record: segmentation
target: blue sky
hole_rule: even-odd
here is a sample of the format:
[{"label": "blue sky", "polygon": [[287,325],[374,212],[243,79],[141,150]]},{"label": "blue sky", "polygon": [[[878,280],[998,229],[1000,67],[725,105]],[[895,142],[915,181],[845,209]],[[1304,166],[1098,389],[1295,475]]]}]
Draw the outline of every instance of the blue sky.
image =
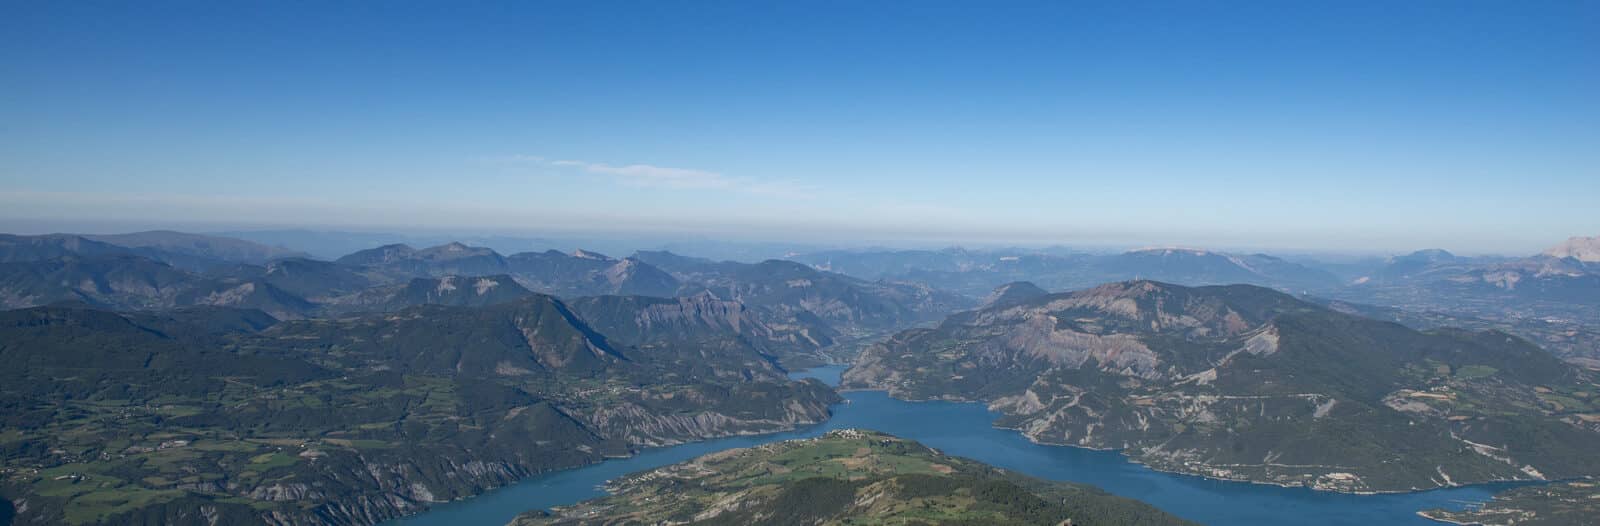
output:
[{"label": "blue sky", "polygon": [[370,229],[438,228],[531,233],[569,231],[662,232],[773,240],[1155,244],[1379,251],[1438,246],[1466,252],[1529,252],[1574,235],[1600,232],[1600,3],[1423,1],[1256,2],[20,2],[0,1],[0,224],[68,226],[90,220],[133,227],[300,226]]}]

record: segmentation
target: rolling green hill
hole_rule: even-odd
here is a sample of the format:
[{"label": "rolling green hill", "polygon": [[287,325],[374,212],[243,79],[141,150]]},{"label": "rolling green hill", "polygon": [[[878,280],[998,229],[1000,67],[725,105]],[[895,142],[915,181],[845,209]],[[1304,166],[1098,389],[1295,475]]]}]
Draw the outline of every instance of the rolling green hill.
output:
[{"label": "rolling green hill", "polygon": [[1140,502],[1110,495],[1090,486],[1033,479],[958,457],[948,456],[920,444],[874,431],[836,430],[823,436],[715,453],[679,464],[627,476],[610,483],[611,496],[554,510],[525,513],[512,522],[512,526],[647,524],[731,525],[764,524],[784,525],[901,524],[1086,526],[1093,525],[1145,526],[1190,524]]}]

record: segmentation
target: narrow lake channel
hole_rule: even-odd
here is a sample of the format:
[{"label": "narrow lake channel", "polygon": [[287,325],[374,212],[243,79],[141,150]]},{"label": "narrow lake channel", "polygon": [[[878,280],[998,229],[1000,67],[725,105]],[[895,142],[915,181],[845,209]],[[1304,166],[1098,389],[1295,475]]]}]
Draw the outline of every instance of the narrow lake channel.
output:
[{"label": "narrow lake channel", "polygon": [[[996,415],[980,404],[944,402],[904,402],[875,391],[846,393],[847,403],[834,407],[834,416],[826,423],[790,432],[750,437],[736,437],[643,451],[634,457],[538,476],[470,499],[438,505],[427,512],[388,523],[396,526],[503,525],[523,511],[571,504],[603,495],[605,481],[633,472],[671,464],[721,450],[818,435],[832,429],[853,428],[873,429],[915,440],[944,451],[1041,478],[1091,484],[1116,494],[1145,501],[1176,515],[1208,525],[1316,526],[1441,525],[1415,515],[1420,509],[1453,508],[1484,501],[1509,485],[1491,484],[1404,494],[1351,495],[1211,479],[1157,472],[1131,462],[1119,453],[1033,444],[1016,432],[990,427]],[[795,373],[795,377],[814,377],[835,385],[844,366],[831,366]]]}]

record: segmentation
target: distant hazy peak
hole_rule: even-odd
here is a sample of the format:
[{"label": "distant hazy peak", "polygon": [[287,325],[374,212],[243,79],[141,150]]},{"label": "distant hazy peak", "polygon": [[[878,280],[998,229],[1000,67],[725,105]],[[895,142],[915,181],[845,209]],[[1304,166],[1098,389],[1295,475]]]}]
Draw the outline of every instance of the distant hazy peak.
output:
[{"label": "distant hazy peak", "polygon": [[418,250],[406,244],[397,243],[379,246],[375,248],[360,250],[339,258],[335,261],[342,264],[368,265],[394,262],[412,257]]},{"label": "distant hazy peak", "polygon": [[[438,264],[454,263],[470,261],[486,258],[492,260],[498,261],[503,257],[490,248],[472,246],[459,242],[451,242],[444,244],[410,252],[400,251],[395,252],[392,257],[385,257],[381,262],[388,263],[403,261]],[[472,273],[491,273],[486,271],[478,271]]]},{"label": "distant hazy peak", "polygon": [[604,261],[611,261],[613,258],[603,254],[582,249],[576,249],[572,254],[572,256],[577,258]]},{"label": "distant hazy peak", "polygon": [[1150,247],[1126,251],[1125,254],[1134,255],[1158,255],[1162,256],[1179,255],[1205,256],[1213,254],[1212,252],[1204,249],[1177,247]]},{"label": "distant hazy peak", "polygon": [[470,252],[477,253],[483,253],[492,252],[491,249],[483,247],[474,247],[458,241],[453,241],[448,243],[424,249],[418,252],[439,253],[466,253]]},{"label": "distant hazy peak", "polygon": [[1562,243],[1543,252],[1544,255],[1561,258],[1571,257],[1583,262],[1590,263],[1600,262],[1600,236],[1593,237],[1573,237]]},{"label": "distant hazy peak", "polygon": [[1450,252],[1443,249],[1434,248],[1428,249],[1418,250],[1404,256],[1397,257],[1397,259],[1405,259],[1435,261],[1442,261],[1455,259],[1457,256]]},{"label": "distant hazy peak", "polygon": [[1174,289],[1186,291],[1192,288],[1144,279],[1136,279],[1124,281],[1106,283],[1087,289],[1067,293],[1072,297],[1105,297],[1128,298],[1141,298],[1149,295]]},{"label": "distant hazy peak", "polygon": [[82,237],[92,240],[130,248],[156,248],[185,253],[215,257],[228,260],[251,261],[263,261],[284,257],[305,257],[304,253],[289,249],[235,238],[164,230],[155,230],[111,235],[87,235]]},{"label": "distant hazy peak", "polygon": [[687,256],[666,250],[637,250],[630,256],[644,262],[656,265],[666,264],[671,265],[675,264],[688,265],[714,264],[716,261],[706,258],[691,256]]},{"label": "distant hazy peak", "polygon": [[803,263],[793,261],[778,259],[768,259],[755,264],[756,267],[768,269],[783,269],[806,272],[814,272],[817,270],[812,267]]},{"label": "distant hazy peak", "polygon": [[983,302],[983,308],[1014,305],[1050,294],[1047,291],[1028,281],[1019,281],[998,286]]}]

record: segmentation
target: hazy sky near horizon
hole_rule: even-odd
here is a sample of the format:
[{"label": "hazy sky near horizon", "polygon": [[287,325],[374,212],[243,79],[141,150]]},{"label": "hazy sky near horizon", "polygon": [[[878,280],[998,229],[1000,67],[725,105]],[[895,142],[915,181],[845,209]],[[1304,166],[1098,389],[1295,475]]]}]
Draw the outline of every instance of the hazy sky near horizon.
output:
[{"label": "hazy sky near horizon", "polygon": [[114,224],[489,229],[496,231],[646,231],[782,240],[908,239],[1056,243],[1166,244],[1374,250],[1439,247],[1463,251],[1529,252],[1572,236],[1600,232],[1600,2],[1416,1],[1303,2],[0,2],[0,222],[104,221]]}]

